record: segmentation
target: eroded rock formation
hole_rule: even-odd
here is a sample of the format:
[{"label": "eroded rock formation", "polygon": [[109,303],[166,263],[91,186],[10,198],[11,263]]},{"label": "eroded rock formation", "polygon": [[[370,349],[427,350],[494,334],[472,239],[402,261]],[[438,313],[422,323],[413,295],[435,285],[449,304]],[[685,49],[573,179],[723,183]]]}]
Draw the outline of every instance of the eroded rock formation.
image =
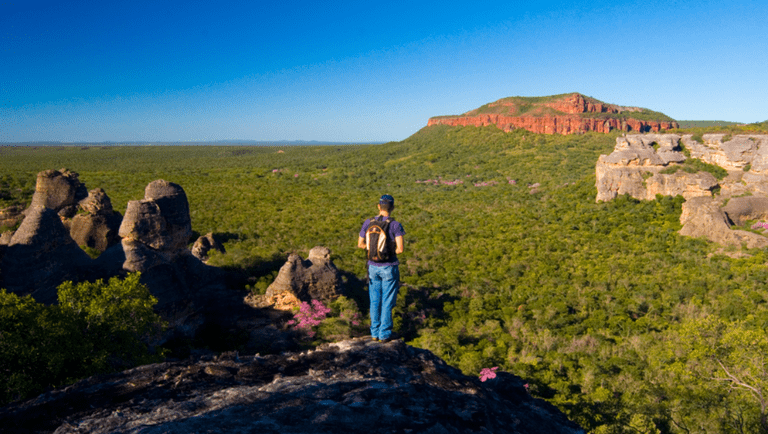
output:
[{"label": "eroded rock formation", "polygon": [[87,197],[78,202],[79,208],[83,213],[79,213],[64,222],[68,229],[73,240],[80,246],[87,246],[102,252],[120,241],[118,233],[122,220],[122,216],[113,210],[110,199],[101,187],[90,191]]},{"label": "eroded rock formation", "polygon": [[683,228],[678,232],[682,235],[694,237],[703,237],[710,241],[726,245],[744,245],[749,248],[760,248],[768,246],[768,238],[755,233],[743,230],[732,230],[730,222],[728,217],[717,201],[707,197],[695,197],[685,202],[682,207],[681,221]]},{"label": "eroded rock formation", "polygon": [[408,346],[399,341],[383,343],[354,339],[321,346],[311,351],[278,355],[239,357],[233,353],[183,362],[148,365],[117,374],[89,378],[67,388],[50,392],[30,401],[0,408],[0,425],[8,433],[48,432],[93,434],[123,432],[163,433],[215,432],[240,433],[265,432],[339,433],[418,432],[444,433],[465,432],[577,434],[584,432],[548,402],[528,396],[522,379],[507,373],[497,373],[497,377],[482,383],[477,377],[468,377],[427,351]]},{"label": "eroded rock formation", "polygon": [[298,254],[291,254],[286,262],[281,268],[275,281],[268,287],[265,295],[261,296],[249,295],[246,301],[254,307],[270,307],[280,310],[289,310],[295,307],[299,307],[302,301],[309,301],[313,299],[324,301],[331,301],[340,295],[340,279],[338,270],[330,259],[330,250],[325,247],[318,246],[311,249],[307,260],[303,260]]},{"label": "eroded rock formation", "polygon": [[37,204],[27,209],[25,218],[18,229],[13,235],[2,258],[3,284],[9,291],[22,295],[30,294],[39,302],[49,304],[57,301],[56,287],[65,280],[79,280],[82,274],[87,272],[91,260],[72,239],[55,210]]},{"label": "eroded rock formation", "polygon": [[[612,154],[600,156],[596,165],[597,201],[610,200],[621,194],[628,194],[640,200],[653,200],[657,194],[669,196],[682,195],[686,200],[681,217],[682,229],[680,233],[687,236],[704,237],[711,241],[728,245],[745,245],[750,248],[768,246],[768,238],[750,231],[730,229],[734,225],[742,225],[749,220],[768,220],[768,145],[768,135],[744,135],[704,134],[701,143],[690,135],[662,134],[620,136]],[[680,167],[689,158],[696,158],[706,163],[722,167],[729,174],[719,182],[712,174],[706,172],[688,173]]]},{"label": "eroded rock formation", "polygon": [[185,192],[179,185],[162,180],[150,182],[145,189],[144,200],[129,201],[119,232],[126,258],[123,268],[129,271],[146,271],[155,266],[172,262],[179,256],[189,252],[186,247],[192,234],[188,203]]},{"label": "eroded rock formation", "polygon": [[[428,125],[473,126],[479,127],[493,125],[507,132],[519,128],[536,133],[549,134],[574,134],[592,131],[606,133],[614,130],[644,132],[678,128],[677,122],[665,119],[653,120],[641,120],[631,117],[635,113],[648,111],[637,107],[624,107],[605,103],[576,93],[557,97],[530,98],[518,97],[505,98],[460,115],[429,118]],[[659,113],[659,118],[667,118]]]},{"label": "eroded rock formation", "polygon": [[48,170],[38,173],[35,192],[32,199],[30,209],[41,206],[55,210],[60,215],[68,218],[74,216],[77,211],[77,205],[80,200],[85,199],[88,195],[86,188],[79,180],[79,176],[76,172],[72,172],[65,169],[59,170]]},{"label": "eroded rock formation", "polygon": [[0,210],[0,232],[6,229],[14,226],[22,220],[24,216],[23,213],[24,209],[23,206],[11,206],[4,209]]},{"label": "eroded rock formation", "polygon": [[212,249],[221,253],[226,253],[224,246],[217,240],[213,233],[209,233],[204,236],[200,236],[195,242],[190,252],[197,258],[206,263],[208,259],[208,254]]},{"label": "eroded rock formation", "polygon": [[610,200],[621,194],[627,194],[641,200],[653,200],[657,194],[674,196],[681,195],[687,199],[700,196],[712,196],[712,191],[718,184],[714,176],[707,172],[691,173],[682,171],[666,174],[662,172],[669,167],[684,162],[686,158],[679,144],[680,136],[672,134],[648,134],[619,137],[613,153],[600,156],[596,165],[597,187],[597,201],[605,201]]}]

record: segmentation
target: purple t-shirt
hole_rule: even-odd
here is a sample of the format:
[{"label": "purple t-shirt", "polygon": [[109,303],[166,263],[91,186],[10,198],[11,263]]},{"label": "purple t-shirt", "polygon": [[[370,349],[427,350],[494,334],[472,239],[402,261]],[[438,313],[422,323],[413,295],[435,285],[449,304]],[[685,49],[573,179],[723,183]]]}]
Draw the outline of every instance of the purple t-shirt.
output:
[{"label": "purple t-shirt", "polygon": [[[400,223],[393,219],[390,223],[388,230],[388,235],[393,241],[397,236],[401,236],[405,235],[405,231]],[[395,253],[393,251],[393,260],[389,262],[376,262],[369,260],[367,265],[380,266],[386,266],[399,265],[399,262]],[[359,236],[365,238],[367,230],[370,224],[371,219],[366,219],[362,226]],[[374,218],[379,221],[383,221],[387,218],[382,216],[378,216]]]}]

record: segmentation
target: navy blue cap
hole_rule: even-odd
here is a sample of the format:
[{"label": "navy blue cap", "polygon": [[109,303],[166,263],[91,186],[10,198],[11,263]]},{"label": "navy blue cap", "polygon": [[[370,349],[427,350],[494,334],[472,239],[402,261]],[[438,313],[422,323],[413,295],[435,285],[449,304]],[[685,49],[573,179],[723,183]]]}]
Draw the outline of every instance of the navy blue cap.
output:
[{"label": "navy blue cap", "polygon": [[386,195],[382,195],[379,201],[379,204],[390,204],[394,205],[394,199],[391,195],[385,194]]}]

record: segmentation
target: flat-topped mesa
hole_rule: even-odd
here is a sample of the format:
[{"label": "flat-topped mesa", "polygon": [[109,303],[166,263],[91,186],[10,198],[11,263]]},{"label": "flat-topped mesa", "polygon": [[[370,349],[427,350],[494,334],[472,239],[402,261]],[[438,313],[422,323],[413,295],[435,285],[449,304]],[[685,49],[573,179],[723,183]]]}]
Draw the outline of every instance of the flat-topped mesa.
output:
[{"label": "flat-topped mesa", "polygon": [[610,104],[576,93],[544,97],[508,97],[485,105],[460,115],[438,116],[429,119],[428,125],[471,126],[481,126],[494,125],[507,132],[520,128],[536,133],[549,134],[577,134],[591,131],[605,133],[615,130],[641,132],[657,132],[664,129],[679,128],[678,123],[664,114],[637,107],[627,107]]}]

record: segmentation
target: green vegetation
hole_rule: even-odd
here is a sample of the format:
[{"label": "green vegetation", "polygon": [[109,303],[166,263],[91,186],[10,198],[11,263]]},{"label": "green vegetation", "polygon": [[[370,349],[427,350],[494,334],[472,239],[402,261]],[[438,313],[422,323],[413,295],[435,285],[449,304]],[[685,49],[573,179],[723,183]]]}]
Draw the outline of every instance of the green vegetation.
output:
[{"label": "green vegetation", "polygon": [[38,303],[29,296],[19,297],[2,289],[0,295],[0,404],[31,397],[48,389],[65,385],[94,374],[126,369],[138,365],[162,360],[162,351],[158,348],[150,352],[143,340],[160,329],[160,319],[151,308],[157,301],[139,281],[139,273],[133,273],[124,279],[112,278],[108,282],[82,283],[75,285],[68,281],[58,287],[59,305],[47,306]]},{"label": "green vegetation", "polygon": [[713,121],[707,121],[685,120],[677,120],[677,121],[681,129],[696,128],[709,128],[727,126],[731,126],[742,125],[742,123],[737,122],[721,121],[717,120]]},{"label": "green vegetation", "polygon": [[703,134],[726,134],[725,138],[731,138],[727,135],[746,134],[764,134],[768,133],[768,121],[744,125],[738,124],[731,124],[722,126],[710,127],[684,127],[682,123],[680,129],[672,129],[667,131],[668,133],[681,134],[693,134],[692,139],[700,143],[703,143]]},{"label": "green vegetation", "polygon": [[[624,196],[607,203],[595,203],[595,163],[599,155],[611,153],[617,134],[541,135],[519,130],[506,134],[494,126],[485,128],[436,126],[425,128],[403,142],[366,146],[281,148],[217,147],[17,148],[1,150],[0,177],[21,186],[43,169],[67,167],[77,171],[89,188],[103,187],[119,212],[129,200],[142,198],[145,185],[159,177],[182,185],[189,197],[193,229],[198,233],[214,232],[224,235],[227,254],[212,255],[211,264],[245,270],[252,276],[251,290],[263,291],[291,251],[305,255],[313,245],[328,246],[353,295],[329,307],[340,316],[314,328],[318,341],[359,333],[351,319],[342,320],[340,314],[368,308],[356,294],[363,289],[365,266],[361,251],[354,246],[361,222],[375,213],[376,199],[385,192],[396,197],[395,215],[406,228],[406,251],[401,257],[402,287],[396,310],[396,328],[412,345],[427,348],[471,376],[493,365],[527,379],[532,394],[547,399],[592,433],[720,433],[759,432],[763,403],[737,382],[722,381],[731,372],[752,379],[741,383],[763,390],[765,379],[757,374],[768,325],[768,254],[763,250],[745,250],[748,255],[734,259],[717,252],[719,246],[678,235],[682,198],[661,198],[643,202]],[[13,199],[26,200],[22,189]]]},{"label": "green vegetation", "polygon": [[681,164],[677,164],[671,165],[659,172],[662,174],[673,174],[681,170],[682,170],[688,173],[707,172],[712,174],[716,179],[721,180],[725,178],[728,174],[726,170],[719,166],[702,162],[701,160],[689,157]]}]

